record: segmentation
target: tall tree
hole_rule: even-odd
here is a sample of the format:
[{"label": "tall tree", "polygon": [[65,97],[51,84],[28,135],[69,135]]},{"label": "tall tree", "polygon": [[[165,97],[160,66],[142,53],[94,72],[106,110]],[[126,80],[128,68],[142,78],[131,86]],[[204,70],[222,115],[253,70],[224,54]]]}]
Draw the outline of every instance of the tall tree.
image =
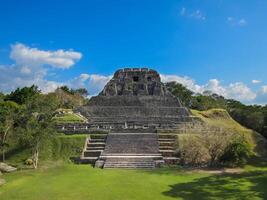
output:
[{"label": "tall tree", "polygon": [[8,101],[4,102],[0,102],[0,146],[2,153],[2,157],[3,163],[5,160],[5,155],[6,149],[9,145],[7,141],[8,141],[8,137],[9,135],[12,131],[15,119],[15,117],[19,109],[19,105],[14,102]]},{"label": "tall tree", "polygon": [[165,84],[167,85],[166,86],[171,93],[175,96],[179,98],[184,106],[191,107],[193,97],[192,96],[194,93],[181,84],[176,82],[169,82]]},{"label": "tall tree", "polygon": [[33,167],[36,169],[38,167],[39,155],[40,150],[45,141],[50,139],[55,136],[54,124],[52,119],[53,117],[53,113],[57,108],[58,105],[51,96],[47,95],[40,95],[40,96],[27,104],[26,105],[24,110],[20,114],[20,123],[17,130],[20,138],[22,142],[30,148],[31,148],[32,152]]},{"label": "tall tree", "polygon": [[13,101],[19,104],[24,104],[30,101],[41,93],[40,89],[39,91],[38,88],[38,87],[34,85],[30,86],[32,87],[28,87],[18,88],[14,91],[12,92],[8,95],[6,95],[5,99],[11,101]]}]

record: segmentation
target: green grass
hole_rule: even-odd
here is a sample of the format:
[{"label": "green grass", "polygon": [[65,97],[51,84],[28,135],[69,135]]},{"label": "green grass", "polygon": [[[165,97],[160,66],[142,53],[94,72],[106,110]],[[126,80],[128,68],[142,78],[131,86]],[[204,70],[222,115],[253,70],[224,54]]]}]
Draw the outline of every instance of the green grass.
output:
[{"label": "green grass", "polygon": [[[135,170],[107,170],[95,169],[87,165],[63,164],[51,167],[35,170],[26,170],[4,175],[7,182],[4,186],[0,187],[0,199],[7,200],[74,200],[142,200],[195,199],[201,200],[208,199],[267,199],[267,194],[266,186],[267,184],[267,167],[259,166],[247,166],[245,172],[238,174],[221,174],[215,175],[197,172],[185,172],[180,169]],[[263,166],[267,166],[265,162]]]},{"label": "green grass", "polygon": [[85,120],[80,117],[72,113],[66,113],[60,116],[56,116],[53,118],[56,123],[74,123],[85,122],[83,121]]}]

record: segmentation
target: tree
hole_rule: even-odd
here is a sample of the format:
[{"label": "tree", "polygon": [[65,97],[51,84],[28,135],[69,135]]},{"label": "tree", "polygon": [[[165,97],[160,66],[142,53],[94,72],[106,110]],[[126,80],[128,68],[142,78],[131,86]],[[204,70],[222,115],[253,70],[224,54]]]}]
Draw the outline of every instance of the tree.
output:
[{"label": "tree", "polygon": [[48,95],[40,95],[39,97],[30,102],[26,105],[24,110],[20,113],[20,117],[19,124],[17,129],[21,142],[29,147],[32,151],[32,155],[33,167],[36,169],[38,166],[40,147],[48,140],[55,136],[55,131],[53,122],[52,117],[53,119],[53,113],[57,107],[57,106],[52,99],[50,99]]},{"label": "tree", "polygon": [[82,88],[78,88],[80,89],[72,90],[74,94],[75,93],[81,95],[83,97],[87,97],[89,94],[87,90],[88,89]]},{"label": "tree", "polygon": [[41,93],[40,89],[39,91],[38,88],[38,87],[34,85],[30,86],[32,87],[28,87],[18,88],[5,97],[5,100],[13,101],[19,104],[24,104],[30,101]]},{"label": "tree", "polygon": [[0,92],[0,102],[4,101],[5,95],[4,94]]},{"label": "tree", "polygon": [[15,119],[15,116],[19,109],[19,105],[14,102],[8,101],[4,102],[0,102],[0,145],[2,153],[2,157],[3,163],[5,160],[5,155],[6,149],[9,145],[7,141],[8,141],[8,136],[11,132],[12,131]]},{"label": "tree", "polygon": [[60,103],[60,107],[63,108],[65,108],[72,109],[82,105],[85,103],[85,99],[79,94],[71,92],[66,92],[66,89],[65,89],[60,88],[56,89],[54,93],[58,99]]},{"label": "tree", "polygon": [[192,96],[194,93],[181,84],[176,82],[169,82],[165,84],[167,85],[166,86],[171,93],[175,96],[179,98],[184,106],[191,107],[193,97]]},{"label": "tree", "polygon": [[65,85],[62,86],[57,89],[60,89],[67,93],[72,94],[73,94],[73,93],[69,87]]}]

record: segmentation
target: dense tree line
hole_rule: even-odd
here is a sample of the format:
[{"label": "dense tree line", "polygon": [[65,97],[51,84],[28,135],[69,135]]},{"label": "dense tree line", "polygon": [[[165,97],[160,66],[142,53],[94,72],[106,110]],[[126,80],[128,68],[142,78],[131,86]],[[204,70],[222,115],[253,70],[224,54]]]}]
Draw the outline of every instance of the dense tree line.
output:
[{"label": "dense tree line", "polygon": [[203,94],[195,93],[185,87],[181,84],[174,82],[165,83],[169,91],[174,95],[180,98],[181,102],[186,106],[192,109],[201,110],[207,110],[213,108],[222,108],[227,110],[233,119],[234,119],[244,126],[254,130],[260,133],[267,138],[267,105],[263,106],[259,105],[246,105],[238,101],[231,99],[226,99],[222,96],[213,93],[209,91],[205,91]]},{"label": "dense tree line", "polygon": [[59,108],[74,108],[83,104],[87,101],[85,97],[89,94],[86,89],[81,88],[76,90],[70,89],[66,86],[60,87],[54,92],[47,94],[42,94],[38,87],[34,85],[30,87],[19,88],[7,95],[0,93],[0,151],[2,155],[2,160],[5,161],[6,153],[15,146],[22,146],[32,150],[32,155],[31,159],[34,168],[37,168],[38,164],[39,152],[41,147],[45,141],[50,139],[55,136],[55,132],[53,120],[52,120],[54,112]]}]

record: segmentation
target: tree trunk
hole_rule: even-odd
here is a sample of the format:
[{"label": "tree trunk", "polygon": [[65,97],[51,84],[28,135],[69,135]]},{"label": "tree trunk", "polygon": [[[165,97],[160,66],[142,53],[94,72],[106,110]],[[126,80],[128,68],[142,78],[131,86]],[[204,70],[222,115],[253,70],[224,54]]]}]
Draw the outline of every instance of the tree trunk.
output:
[{"label": "tree trunk", "polygon": [[10,128],[10,126],[8,126],[3,135],[2,141],[3,145],[2,156],[2,161],[5,162],[5,144],[8,132]]},{"label": "tree trunk", "polygon": [[33,153],[32,159],[33,161],[33,168],[36,169],[37,169],[38,165],[39,151],[39,147],[38,146],[40,145],[37,145],[34,150]]},{"label": "tree trunk", "polygon": [[3,148],[2,153],[2,161],[5,162],[5,150]]}]

